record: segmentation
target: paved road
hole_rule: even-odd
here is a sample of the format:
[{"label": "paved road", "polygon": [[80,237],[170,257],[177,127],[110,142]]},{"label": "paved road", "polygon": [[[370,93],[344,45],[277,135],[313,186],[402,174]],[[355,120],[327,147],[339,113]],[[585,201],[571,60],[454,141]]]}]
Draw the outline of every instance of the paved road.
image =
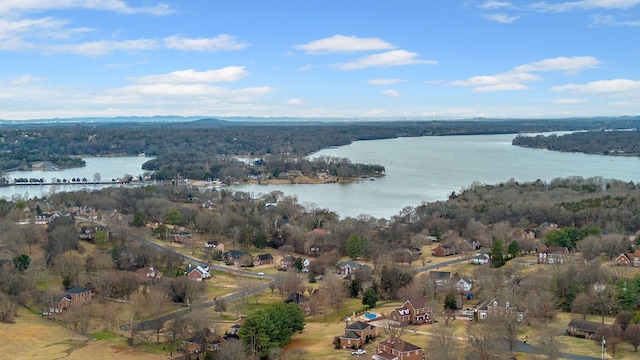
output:
[{"label": "paved road", "polygon": [[421,273],[426,271],[438,269],[440,267],[442,267],[471,260],[476,254],[471,255],[473,256],[468,256],[460,258],[458,258],[447,261],[441,263],[424,266],[413,270],[413,273],[416,274]]}]

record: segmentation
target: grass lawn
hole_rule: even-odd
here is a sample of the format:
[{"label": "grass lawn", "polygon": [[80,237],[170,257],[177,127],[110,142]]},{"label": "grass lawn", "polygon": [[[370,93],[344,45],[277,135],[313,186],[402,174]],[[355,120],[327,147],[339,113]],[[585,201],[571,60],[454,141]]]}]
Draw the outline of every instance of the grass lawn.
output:
[{"label": "grass lawn", "polygon": [[148,360],[164,359],[168,357],[146,353],[135,348],[126,347],[115,334],[114,338],[108,334],[97,334],[98,340],[92,340],[92,337],[79,335],[46,318],[41,317],[21,308],[13,324],[0,324],[0,335],[3,340],[0,344],[0,353],[4,357],[15,360],[30,359],[40,359],[45,360],[62,358],[72,360],[99,359],[121,359]]}]

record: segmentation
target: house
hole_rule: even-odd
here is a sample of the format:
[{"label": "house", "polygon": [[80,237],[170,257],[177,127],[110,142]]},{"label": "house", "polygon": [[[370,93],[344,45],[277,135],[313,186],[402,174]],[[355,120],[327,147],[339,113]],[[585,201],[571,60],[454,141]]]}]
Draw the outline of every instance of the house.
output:
[{"label": "house", "polygon": [[221,345],[225,340],[220,336],[214,333],[209,329],[206,328],[196,332],[191,338],[189,338],[184,344],[186,352],[190,354],[196,354],[208,352],[212,352],[218,350]]},{"label": "house", "polygon": [[173,241],[179,243],[189,243],[192,239],[193,238],[191,233],[182,231],[184,232],[182,232],[172,233]]},{"label": "house", "polygon": [[601,323],[594,322],[578,319],[572,319],[567,326],[566,334],[579,337],[583,337],[587,339],[592,339],[594,335],[597,331],[599,327],[605,325]]},{"label": "house", "polygon": [[92,295],[92,291],[84,286],[75,286],[65,291],[65,296],[69,297],[72,303],[91,301]]},{"label": "house", "polygon": [[290,268],[294,268],[297,258],[290,255],[286,255],[280,262],[280,268],[286,270]]},{"label": "house", "polygon": [[456,250],[452,247],[448,245],[444,245],[440,244],[434,249],[433,250],[433,255],[435,256],[442,257],[449,256],[457,254]]},{"label": "house", "polygon": [[212,252],[219,251],[223,253],[224,253],[224,244],[216,241],[207,241],[204,246],[204,251],[207,252]]},{"label": "house", "polygon": [[50,313],[62,313],[64,309],[71,305],[72,301],[71,297],[67,295],[62,295],[64,296],[59,296],[55,298],[53,298],[47,299],[47,304]]},{"label": "house", "polygon": [[531,239],[535,239],[535,230],[528,228],[524,228],[526,229],[521,229],[517,231],[514,235],[514,238],[521,240]]},{"label": "house", "polygon": [[511,302],[504,298],[498,297],[491,300],[483,302],[475,309],[477,321],[485,320],[488,318],[497,317],[514,314],[518,321],[522,321],[526,312],[525,308]]},{"label": "house", "polygon": [[418,297],[412,299],[406,300],[403,304],[403,308],[409,309],[410,314],[411,316],[410,323],[413,324],[431,323],[432,319],[432,309],[425,297]]},{"label": "house", "polygon": [[322,246],[318,244],[311,244],[309,247],[309,251],[313,256],[317,256],[319,255],[322,248]]},{"label": "house", "polygon": [[375,353],[372,357],[373,360],[422,360],[424,355],[424,349],[400,339],[389,339],[378,343]]},{"label": "house", "polygon": [[616,264],[619,266],[628,266],[632,264],[632,262],[630,254],[625,253],[621,253],[615,260]]},{"label": "house", "polygon": [[340,261],[337,265],[337,272],[342,275],[347,275],[360,270],[367,267],[366,265],[357,263],[357,262],[350,260],[346,261]]},{"label": "house", "polygon": [[293,303],[297,305],[302,310],[304,315],[307,316],[311,314],[311,300],[303,295],[304,294],[296,293],[290,293],[286,300],[283,302],[288,303]]},{"label": "house", "polygon": [[11,270],[13,268],[13,264],[11,260],[7,259],[0,259],[0,268],[7,270]]},{"label": "house", "polygon": [[631,256],[632,265],[635,267],[639,267],[640,265],[640,250],[635,250],[635,251]]},{"label": "house", "polygon": [[255,256],[253,260],[253,264],[254,266],[263,265],[273,264],[274,260],[273,256],[269,253],[264,253],[266,254],[260,254]]},{"label": "house", "polygon": [[242,251],[236,250],[230,250],[222,254],[223,258],[227,264],[230,264],[236,266],[249,266],[253,263],[254,257],[250,253]]},{"label": "house", "polygon": [[95,226],[82,226],[80,231],[79,238],[79,239],[89,241],[93,241],[95,238],[96,233],[99,227]]},{"label": "house", "polygon": [[453,277],[451,272],[439,271],[430,271],[429,274],[429,279],[434,280],[437,287],[441,287],[449,284],[451,279]]},{"label": "house", "polygon": [[388,320],[395,322],[399,326],[405,326],[409,324],[410,323],[411,315],[409,309],[405,308],[406,307],[402,307],[400,308],[396,308],[391,311],[388,316]]},{"label": "house", "polygon": [[468,278],[464,277],[461,277],[456,283],[456,289],[460,292],[467,292],[471,290],[473,281]]},{"label": "house", "polygon": [[486,264],[490,262],[490,258],[488,254],[486,254],[482,253],[484,254],[479,254],[473,257],[470,261],[471,264],[477,265],[481,265]]},{"label": "house", "polygon": [[185,275],[191,280],[196,281],[201,281],[210,277],[211,277],[208,267],[203,267],[199,265],[195,266],[191,264],[189,264],[185,271]]},{"label": "house", "polygon": [[377,337],[376,332],[376,327],[373,325],[365,322],[359,321],[355,321],[345,327],[344,331],[344,335],[339,337],[340,343],[341,348],[360,348],[373,338]]},{"label": "house", "polygon": [[135,272],[138,278],[141,282],[152,282],[161,278],[162,278],[162,273],[152,267],[147,267],[149,268],[142,268],[138,270]]},{"label": "house", "polygon": [[542,264],[563,264],[567,260],[569,255],[569,251],[567,247],[558,247],[554,246],[548,247],[543,245],[538,247],[537,263]]}]

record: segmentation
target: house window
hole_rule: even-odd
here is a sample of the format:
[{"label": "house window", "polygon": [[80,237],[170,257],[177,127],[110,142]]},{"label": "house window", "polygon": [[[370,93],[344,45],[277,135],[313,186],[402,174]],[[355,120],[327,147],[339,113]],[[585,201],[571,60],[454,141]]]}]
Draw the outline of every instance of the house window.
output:
[{"label": "house window", "polygon": [[480,315],[481,319],[485,319],[486,317],[486,313],[481,313]]},{"label": "house window", "polygon": [[493,306],[497,306],[497,301],[494,301],[493,304]]},{"label": "house window", "polygon": [[506,307],[509,307],[510,305],[510,303],[508,302],[506,302]]}]

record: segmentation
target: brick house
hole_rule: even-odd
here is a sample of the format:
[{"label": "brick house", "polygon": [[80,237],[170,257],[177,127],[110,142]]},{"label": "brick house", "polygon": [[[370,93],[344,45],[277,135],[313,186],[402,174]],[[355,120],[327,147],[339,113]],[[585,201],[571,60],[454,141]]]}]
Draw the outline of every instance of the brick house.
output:
[{"label": "brick house", "polygon": [[75,286],[65,291],[65,296],[69,297],[72,303],[91,301],[92,295],[92,291],[84,286]]},{"label": "brick house", "polygon": [[185,275],[186,275],[188,279],[195,281],[201,281],[210,277],[211,276],[208,267],[196,266],[189,264],[185,271]]},{"label": "brick house", "polygon": [[398,323],[404,326],[410,324],[416,325],[417,324],[431,323],[432,319],[432,309],[429,305],[427,299],[423,297],[411,299],[405,301],[402,306],[391,311],[388,316],[389,319]]},{"label": "brick house", "polygon": [[504,315],[515,314],[518,321],[522,321],[526,313],[526,309],[504,298],[498,297],[491,300],[480,303],[475,310],[478,321],[486,320],[488,318]]},{"label": "brick house", "polygon": [[254,256],[249,253],[244,251],[234,250],[230,250],[223,253],[222,256],[226,263],[231,264],[235,266],[250,266],[253,262]]},{"label": "brick house", "polygon": [[368,266],[365,266],[367,265],[357,263],[357,262],[350,260],[346,261],[340,261],[337,265],[337,272],[341,275],[347,275],[360,270]]},{"label": "brick house", "polygon": [[360,348],[366,344],[369,340],[377,336],[376,331],[376,327],[368,323],[360,321],[356,321],[346,326],[344,330],[344,335],[339,337],[340,341],[340,346],[343,348]]},{"label": "brick house", "polygon": [[558,247],[554,246],[548,247],[544,245],[538,247],[537,252],[537,262],[540,264],[563,264],[568,259],[569,253],[568,248],[564,247]]},{"label": "brick house", "polygon": [[624,253],[619,255],[615,260],[616,264],[618,265],[622,265],[638,267],[640,266],[640,250],[635,250],[635,252],[631,253]]},{"label": "brick house", "polygon": [[273,256],[269,253],[264,253],[266,254],[260,254],[255,256],[253,260],[254,267],[255,266],[273,264],[274,260]]},{"label": "brick house", "polygon": [[296,293],[290,293],[286,300],[283,302],[288,303],[293,303],[297,305],[302,311],[305,317],[311,314],[311,300],[303,295],[304,294]]},{"label": "brick house", "polygon": [[389,339],[378,343],[376,350],[376,352],[372,357],[373,360],[422,360],[424,355],[424,349],[400,339]]},{"label": "brick house", "polygon": [[632,261],[628,253],[622,253],[615,259],[616,265],[621,266],[628,266],[632,264]]},{"label": "brick house", "polygon": [[567,326],[567,334],[574,336],[584,337],[587,339],[592,339],[594,335],[600,326],[605,326],[602,323],[594,322],[578,319],[572,319]]},{"label": "brick house", "polygon": [[448,245],[444,245],[440,244],[435,248],[433,250],[433,255],[438,257],[442,257],[449,256],[457,254],[457,253],[454,248]]},{"label": "brick house", "polygon": [[294,267],[296,262],[297,258],[291,255],[286,255],[280,262],[280,268],[286,270]]}]

